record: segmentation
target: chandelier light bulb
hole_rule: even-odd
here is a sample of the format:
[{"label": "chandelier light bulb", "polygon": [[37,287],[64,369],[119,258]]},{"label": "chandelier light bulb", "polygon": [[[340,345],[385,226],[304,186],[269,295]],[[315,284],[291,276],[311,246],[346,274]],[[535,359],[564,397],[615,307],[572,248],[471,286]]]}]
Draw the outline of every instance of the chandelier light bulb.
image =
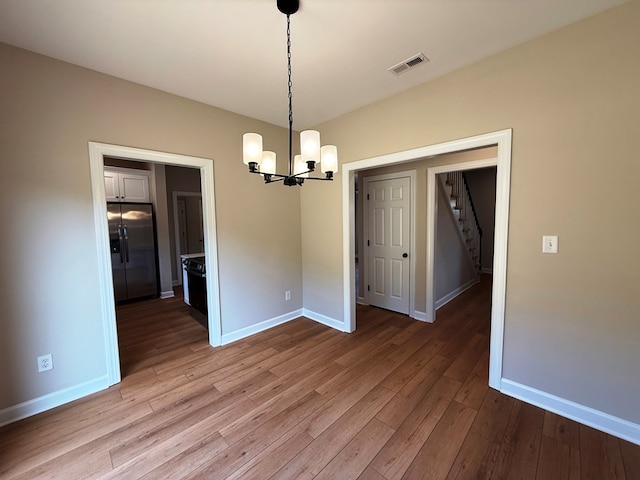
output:
[{"label": "chandelier light bulb", "polygon": [[243,136],[243,160],[246,165],[253,163],[260,164],[262,160],[262,147],[262,136],[258,134],[254,133],[245,133]]},{"label": "chandelier light bulb", "polygon": [[276,153],[271,151],[262,151],[262,162],[260,166],[260,173],[265,174],[275,174],[276,170]]},{"label": "chandelier light bulb", "polygon": [[337,147],[334,145],[326,145],[321,147],[321,171],[325,174],[329,172],[334,173],[338,172],[338,162]]},{"label": "chandelier light bulb", "polygon": [[302,160],[305,162],[311,161],[319,163],[320,161],[320,135],[318,131],[312,130],[305,130],[300,133],[300,140]]}]

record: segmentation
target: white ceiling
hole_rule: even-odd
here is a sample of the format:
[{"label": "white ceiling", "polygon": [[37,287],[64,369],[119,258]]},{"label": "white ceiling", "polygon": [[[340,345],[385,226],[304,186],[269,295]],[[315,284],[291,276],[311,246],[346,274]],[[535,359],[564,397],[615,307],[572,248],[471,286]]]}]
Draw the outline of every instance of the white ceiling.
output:
[{"label": "white ceiling", "polygon": [[[279,125],[287,126],[286,17],[276,9],[276,0],[0,0],[0,41],[135,82]],[[588,16],[622,3],[627,0],[301,0],[300,10],[291,17],[294,125],[299,130],[324,121],[399,92]],[[397,77],[386,69],[420,52],[425,54],[431,61]]]}]

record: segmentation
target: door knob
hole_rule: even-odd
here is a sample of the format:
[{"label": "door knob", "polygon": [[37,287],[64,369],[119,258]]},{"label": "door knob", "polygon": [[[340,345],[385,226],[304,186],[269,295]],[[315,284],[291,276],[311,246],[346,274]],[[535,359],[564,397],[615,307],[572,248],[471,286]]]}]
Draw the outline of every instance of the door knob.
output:
[{"label": "door knob", "polygon": [[403,253],[402,256],[403,258],[407,258],[408,257],[408,253]]}]

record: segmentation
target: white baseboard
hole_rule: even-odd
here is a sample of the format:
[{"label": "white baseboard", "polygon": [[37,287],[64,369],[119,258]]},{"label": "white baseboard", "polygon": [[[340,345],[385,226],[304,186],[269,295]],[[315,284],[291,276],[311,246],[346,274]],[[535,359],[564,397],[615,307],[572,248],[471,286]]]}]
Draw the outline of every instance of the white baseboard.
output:
[{"label": "white baseboard", "polygon": [[640,446],[640,425],[565,399],[507,379],[502,379],[500,391],[505,394],[565,417],[636,444]]},{"label": "white baseboard", "polygon": [[368,305],[368,303],[365,298],[366,297],[362,297],[358,296],[356,300],[356,303],[362,305]]},{"label": "white baseboard", "polygon": [[297,318],[303,315],[302,309],[299,309],[264,321],[226,334],[222,334],[222,345],[228,344],[274,327]]},{"label": "white baseboard", "polygon": [[433,322],[429,322],[427,318],[427,314],[428,313],[415,310],[412,314],[411,317],[417,320],[430,323],[434,323]]},{"label": "white baseboard", "polygon": [[163,299],[175,297],[175,294],[173,290],[168,290],[170,291],[165,291],[160,293],[160,298]]},{"label": "white baseboard", "polygon": [[349,331],[345,327],[344,322],[342,322],[332,318],[307,309],[303,309],[302,312],[303,316],[334,329],[344,332]]},{"label": "white baseboard", "polygon": [[253,325],[222,335],[222,346],[234,342],[255,334],[261,332],[303,316],[312,320],[343,332],[347,330],[344,329],[344,323],[318,313],[304,309],[299,309],[264,321],[257,324]]},{"label": "white baseboard", "polygon": [[435,305],[436,310],[440,308],[461,294],[465,291],[478,283],[480,281],[477,279],[472,279],[472,280],[449,293],[440,299],[436,300]]},{"label": "white baseboard", "polygon": [[182,284],[182,281],[180,280],[172,280],[172,286],[174,286],[174,287]]},{"label": "white baseboard", "polygon": [[0,427],[5,425],[59,406],[105,389],[109,387],[108,380],[108,376],[104,375],[95,379],[32,399],[0,410]]}]

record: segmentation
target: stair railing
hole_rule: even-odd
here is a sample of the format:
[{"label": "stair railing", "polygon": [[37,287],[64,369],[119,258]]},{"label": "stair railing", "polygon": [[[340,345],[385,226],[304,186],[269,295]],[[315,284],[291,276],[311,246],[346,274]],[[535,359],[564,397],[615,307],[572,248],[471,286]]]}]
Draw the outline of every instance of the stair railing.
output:
[{"label": "stair railing", "polygon": [[481,273],[482,257],[481,247],[482,231],[479,223],[476,209],[470,192],[465,173],[459,172],[448,172],[446,182],[451,188],[452,203],[451,207],[458,212],[459,227],[465,240],[467,248],[476,269]]}]

